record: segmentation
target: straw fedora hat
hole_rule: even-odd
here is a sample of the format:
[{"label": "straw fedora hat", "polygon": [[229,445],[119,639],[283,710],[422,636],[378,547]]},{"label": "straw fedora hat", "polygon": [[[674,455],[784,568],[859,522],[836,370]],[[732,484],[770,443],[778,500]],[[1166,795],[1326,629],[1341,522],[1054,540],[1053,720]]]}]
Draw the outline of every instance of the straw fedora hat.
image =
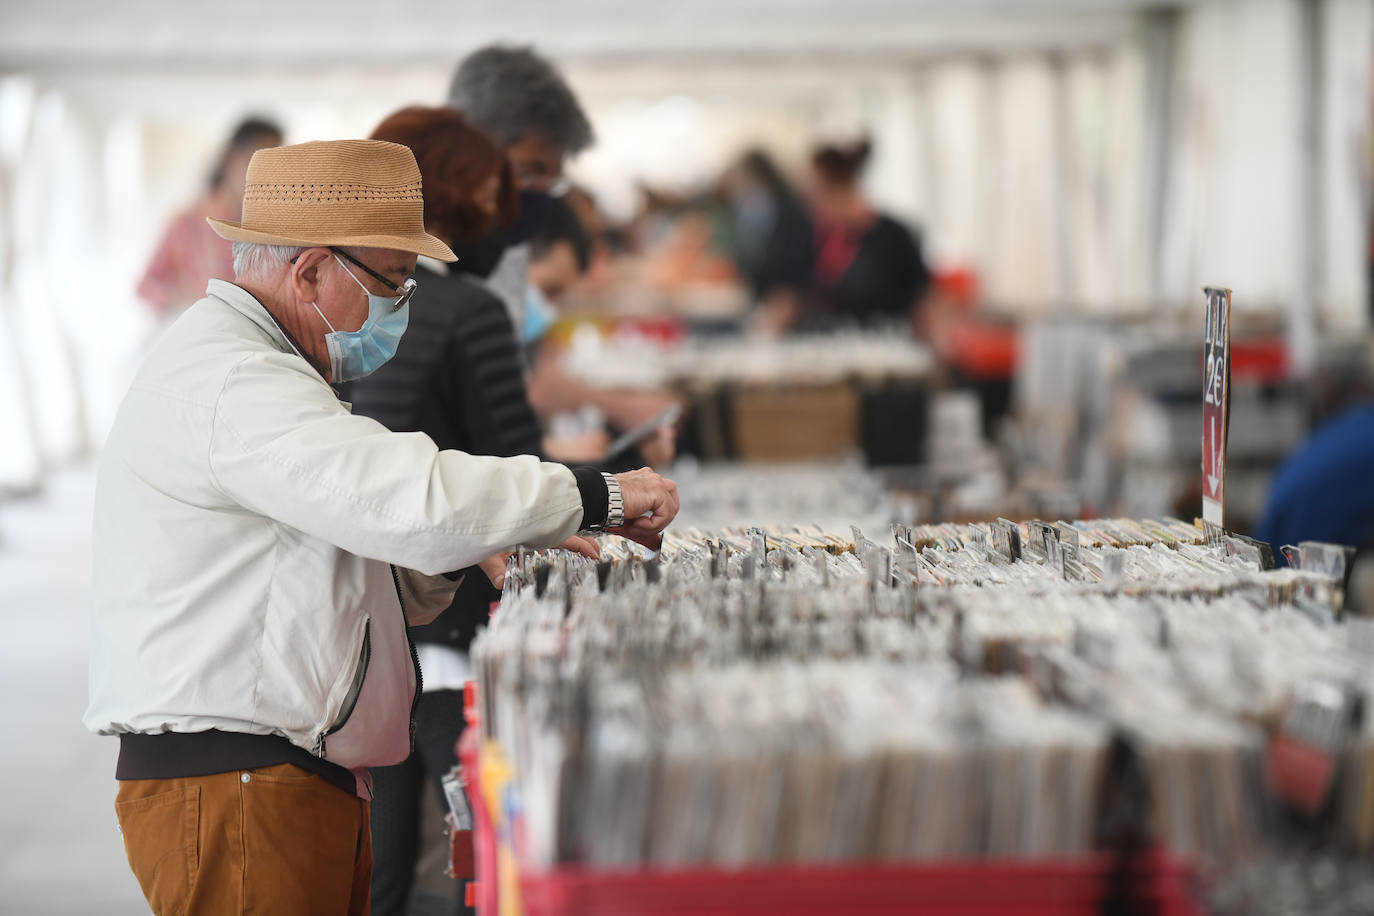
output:
[{"label": "straw fedora hat", "polygon": [[232,241],[291,246],[356,246],[404,251],[445,261],[457,260],[448,246],[424,230],[421,175],[409,147],[377,140],[342,140],[299,144],[258,150],[248,165],[241,222],[207,218],[215,233]]}]

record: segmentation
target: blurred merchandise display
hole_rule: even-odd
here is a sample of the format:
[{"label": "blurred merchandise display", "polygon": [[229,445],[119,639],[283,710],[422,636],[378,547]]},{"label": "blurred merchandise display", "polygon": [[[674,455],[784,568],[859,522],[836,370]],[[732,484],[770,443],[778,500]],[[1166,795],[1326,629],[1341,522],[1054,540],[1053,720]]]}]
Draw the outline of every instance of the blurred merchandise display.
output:
[{"label": "blurred merchandise display", "polygon": [[597,387],[624,391],[675,390],[691,405],[682,437],[683,451],[709,461],[789,462],[832,461],[860,455],[871,466],[914,465],[925,461],[927,407],[935,382],[936,364],[929,348],[905,335],[858,331],[776,338],[729,335],[688,335],[682,327],[641,321],[599,325],[579,321],[565,334],[564,367],[570,374]]},{"label": "blurred merchandise display", "polygon": [[[682,505],[664,549],[684,543],[687,529],[725,530],[744,517],[762,525],[786,525],[797,518],[811,519],[813,529],[841,532],[847,544],[851,523],[883,530],[894,521],[914,521],[911,502],[891,493],[884,477],[855,463],[710,464],[681,460],[666,474],[677,483]],[[614,549],[622,543],[617,539],[608,542]]]},{"label": "blurred merchandise display", "polygon": [[1208,898],[1215,916],[1283,916],[1300,913],[1310,916],[1345,916],[1349,914],[1374,912],[1374,864],[1366,858],[1329,852],[1284,856],[1267,855],[1239,866],[1213,889]]},{"label": "blurred merchandise display", "polygon": [[[567,370],[600,386],[624,390],[672,389],[690,404],[678,450],[706,462],[827,462],[856,459],[876,468],[899,469],[920,517],[964,521],[990,517],[1158,516],[1192,511],[1201,488],[1198,388],[1202,356],[1197,318],[1166,314],[1157,318],[1068,316],[988,324],[1000,333],[998,370],[973,370],[969,360],[956,358],[968,339],[968,321],[943,328],[931,348],[904,333],[848,332],[778,338],[698,333],[673,320],[574,321],[561,328]],[[1249,532],[1258,524],[1275,469],[1319,417],[1371,387],[1369,349],[1363,341],[1322,338],[1315,371],[1296,379],[1286,346],[1261,319],[1244,315],[1233,346],[1227,500],[1230,528]]]},{"label": "blurred merchandise display", "polygon": [[[759,525],[790,524],[796,519],[809,519],[811,527],[848,534],[851,524],[867,530],[886,530],[894,521],[909,525],[937,518],[955,524],[1000,516],[1018,519],[1074,516],[1081,504],[1072,485],[1049,476],[1025,476],[1011,488],[997,455],[975,434],[960,446],[956,434],[940,440],[957,446],[948,453],[963,458],[960,464],[866,468],[856,461],[718,462],[703,463],[684,457],[666,473],[678,483],[682,504],[669,544],[679,543],[687,528],[726,529],[747,518]],[[937,406],[948,395],[936,394]]]},{"label": "blurred merchandise display", "polygon": [[637,323],[623,325],[609,337],[585,323],[572,330],[566,361],[568,370],[589,382],[606,387],[654,389],[674,385],[701,387],[724,384],[832,384],[853,380],[926,379],[936,367],[930,349],[904,335],[859,331],[775,338],[729,336],[674,338],[647,330]]},{"label": "blurred merchandise display", "polygon": [[[1001,432],[1009,469],[1020,472],[1037,469],[1074,482],[1085,506],[1094,511],[1138,516],[1174,513],[1195,505],[1200,491],[1199,380],[1202,372],[1199,318],[1166,315],[1126,320],[1063,316],[1030,322],[1023,328],[1012,422]],[[1286,454],[1303,440],[1314,420],[1370,388],[1371,370],[1368,342],[1332,337],[1318,341],[1316,368],[1307,378],[1295,378],[1287,348],[1261,321],[1250,315],[1237,329],[1232,351],[1231,418],[1227,455],[1229,528],[1251,531],[1260,518],[1273,473]]]}]

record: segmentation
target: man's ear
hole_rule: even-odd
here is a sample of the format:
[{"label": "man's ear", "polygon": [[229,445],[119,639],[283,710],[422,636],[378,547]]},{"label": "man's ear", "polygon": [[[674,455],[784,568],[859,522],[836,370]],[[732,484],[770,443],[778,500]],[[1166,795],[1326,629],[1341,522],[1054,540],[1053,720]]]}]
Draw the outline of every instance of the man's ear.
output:
[{"label": "man's ear", "polygon": [[328,261],[331,256],[329,249],[324,247],[315,247],[307,249],[293,259],[288,277],[288,286],[292,293],[304,304],[317,301],[321,265]]}]

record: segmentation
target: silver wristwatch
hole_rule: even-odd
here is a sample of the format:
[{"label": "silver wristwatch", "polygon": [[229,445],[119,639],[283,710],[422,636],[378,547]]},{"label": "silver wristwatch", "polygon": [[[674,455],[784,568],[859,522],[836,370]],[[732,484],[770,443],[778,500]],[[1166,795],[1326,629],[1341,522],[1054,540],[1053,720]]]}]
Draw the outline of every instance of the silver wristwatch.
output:
[{"label": "silver wristwatch", "polygon": [[621,487],[617,478],[612,474],[603,472],[602,475],[606,483],[608,495],[608,513],[603,528],[610,529],[622,527],[625,523],[625,511]]}]

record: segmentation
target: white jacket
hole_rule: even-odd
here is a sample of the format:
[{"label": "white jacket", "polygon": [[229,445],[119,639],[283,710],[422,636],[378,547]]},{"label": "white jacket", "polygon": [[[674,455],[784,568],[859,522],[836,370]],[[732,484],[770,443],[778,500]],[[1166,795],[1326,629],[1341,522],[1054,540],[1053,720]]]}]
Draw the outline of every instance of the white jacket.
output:
[{"label": "white jacket", "polygon": [[353,416],[252,295],[232,284],[213,279],[205,297],[174,323],[145,360],[122,404],[100,460],[94,511],[93,618],[87,727],[102,734],[223,731],[282,735],[297,745],[354,771],[403,761],[410,751],[410,713],[418,683],[405,625],[427,622],[448,604],[456,584],[436,574],[465,567],[514,544],[552,545],[577,531],[584,509],[571,471],[532,457],[494,458],[440,450],[422,433],[392,433],[371,419]]}]

